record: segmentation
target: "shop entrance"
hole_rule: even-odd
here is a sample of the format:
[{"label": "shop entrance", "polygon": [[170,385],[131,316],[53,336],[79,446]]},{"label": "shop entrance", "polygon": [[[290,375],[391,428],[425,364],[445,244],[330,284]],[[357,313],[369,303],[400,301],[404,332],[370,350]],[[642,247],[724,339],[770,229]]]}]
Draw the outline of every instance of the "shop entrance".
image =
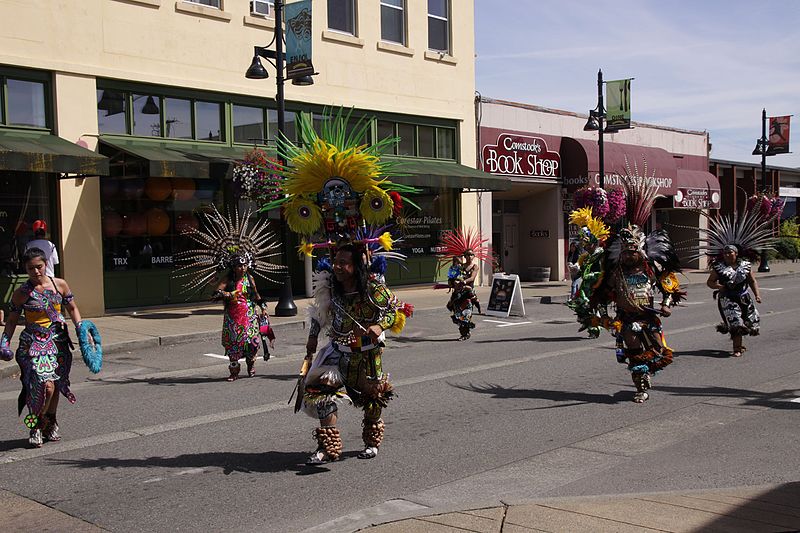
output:
[{"label": "shop entrance", "polygon": [[504,214],[502,218],[503,220],[503,237],[502,241],[503,251],[502,263],[505,271],[508,273],[519,273],[519,253],[518,248],[519,238],[518,234],[519,222],[519,214]]}]

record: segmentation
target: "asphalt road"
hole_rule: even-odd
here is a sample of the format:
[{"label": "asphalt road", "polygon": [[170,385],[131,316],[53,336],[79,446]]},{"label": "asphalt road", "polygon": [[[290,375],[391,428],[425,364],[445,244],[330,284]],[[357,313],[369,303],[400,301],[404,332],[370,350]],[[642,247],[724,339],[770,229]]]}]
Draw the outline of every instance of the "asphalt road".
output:
[{"label": "asphalt road", "polygon": [[796,450],[800,439],[800,364],[796,344],[800,307],[800,277],[763,280],[763,335],[747,341],[749,349],[741,360],[725,357],[731,342],[713,330],[718,317],[709,291],[696,288],[692,300],[664,322],[667,340],[677,353],[676,362],[655,378],[650,401],[641,405],[630,402],[634,390],[625,367],[616,363],[611,336],[589,341],[580,333],[564,305],[533,305],[524,319],[480,317],[472,339],[462,343],[445,313],[421,312],[409,322],[406,335],[390,340],[384,363],[398,391],[385,414],[387,436],[376,460],[360,461],[360,413],[350,406],[339,409],[346,459],[323,467],[307,467],[302,464],[315,445],[311,435],[316,422],[287,406],[303,350],[303,330],[280,331],[274,359],[257,363],[258,376],[225,383],[226,361],[212,355],[223,351],[215,341],[109,355],[99,376],[91,376],[78,360],[73,369],[73,388],[79,403],[70,405],[62,399],[59,416],[64,441],[35,450],[25,448],[27,434],[16,414],[17,381],[0,380],[0,487],[111,531],[247,531],[352,530],[368,519],[425,506],[436,508],[465,507],[545,497],[724,487],[797,481],[800,463]]}]

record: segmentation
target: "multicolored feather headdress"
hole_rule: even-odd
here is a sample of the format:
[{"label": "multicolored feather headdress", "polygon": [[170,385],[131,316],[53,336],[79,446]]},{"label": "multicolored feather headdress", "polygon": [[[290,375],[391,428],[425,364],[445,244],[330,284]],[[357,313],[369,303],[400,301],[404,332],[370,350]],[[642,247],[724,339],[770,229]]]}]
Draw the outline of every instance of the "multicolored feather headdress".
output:
[{"label": "multicolored feather headdress", "polygon": [[185,277],[189,278],[183,287],[183,291],[201,290],[216,278],[218,272],[239,264],[246,264],[252,273],[266,280],[278,283],[274,276],[286,273],[286,266],[274,264],[266,260],[280,255],[280,244],[275,234],[267,229],[267,219],[261,219],[251,228],[250,219],[252,212],[248,208],[241,216],[235,209],[232,216],[223,216],[212,203],[210,210],[200,214],[204,223],[202,228],[189,227],[181,233],[190,239],[196,248],[176,253],[176,262],[178,266],[175,271],[176,277]]},{"label": "multicolored feather headdress", "polygon": [[596,217],[592,215],[593,207],[584,207],[575,210],[570,213],[569,219],[570,223],[577,225],[580,229],[582,240],[591,243],[601,243],[607,239],[610,233],[609,229],[600,217]]},{"label": "multicolored feather headdress", "polygon": [[389,181],[386,177],[393,168],[392,164],[381,159],[381,155],[399,141],[396,137],[387,138],[370,145],[365,144],[371,121],[363,118],[351,124],[350,112],[344,114],[341,109],[336,114],[328,113],[322,122],[320,134],[315,131],[311,117],[305,114],[298,115],[298,145],[285,138],[279,140],[279,153],[286,162],[280,172],[284,176],[283,189],[285,196],[261,206],[262,211],[280,207],[291,230],[303,236],[300,252],[310,255],[316,248],[332,248],[343,242],[357,242],[365,245],[379,243],[387,251],[391,250],[392,237],[387,231],[377,236],[363,237],[366,226],[378,227],[385,224],[399,208],[397,203],[401,202],[404,194],[416,192],[416,188]]}]

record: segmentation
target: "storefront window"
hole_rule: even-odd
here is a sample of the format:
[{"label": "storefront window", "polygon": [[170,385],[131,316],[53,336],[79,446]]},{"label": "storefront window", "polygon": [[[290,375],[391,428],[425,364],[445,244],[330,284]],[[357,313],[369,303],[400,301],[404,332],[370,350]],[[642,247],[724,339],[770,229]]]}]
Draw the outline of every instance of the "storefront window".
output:
[{"label": "storefront window", "polygon": [[415,126],[411,124],[399,123],[397,125],[397,135],[401,138],[397,146],[397,154],[405,156],[415,156]]},{"label": "storefront window", "polygon": [[153,269],[172,269],[174,265],[174,254],[178,251],[188,249],[190,242],[180,234],[188,227],[199,227],[198,214],[212,203],[222,205],[222,195],[219,181],[187,178],[171,178],[155,177],[145,178],[125,176],[119,177],[101,178],[101,194],[104,267],[105,271],[123,271]]},{"label": "storefront window", "polygon": [[138,94],[133,94],[133,134],[140,136],[150,136],[161,137],[160,101],[159,97],[150,95]]},{"label": "storefront window", "polygon": [[221,132],[222,128],[221,125],[222,121],[221,104],[212,102],[197,101],[195,104],[195,110],[196,114],[195,119],[196,124],[195,133],[198,140],[218,141],[223,140]]},{"label": "storefront window", "polygon": [[[296,126],[296,113],[292,111],[285,111],[285,127],[284,132],[290,141],[296,141],[297,137]],[[278,137],[277,111],[273,110],[268,110],[268,114],[269,140],[274,142]]]},{"label": "storefront window", "polygon": [[126,93],[119,91],[104,89],[97,89],[97,115],[99,132],[109,134],[127,134],[126,112],[128,104]]},{"label": "storefront window", "polygon": [[50,200],[53,196],[50,190],[52,182],[48,180],[46,174],[14,172],[0,172],[0,188],[3,192],[0,196],[0,277],[7,277],[17,274],[25,274],[24,268],[19,259],[24,252],[27,243],[34,238],[32,227],[35,220],[44,220],[48,225],[47,238],[54,242],[58,240],[51,234],[56,225],[53,218]]},{"label": "storefront window", "polygon": [[259,144],[264,144],[266,136],[265,131],[264,116],[264,112],[263,108],[245,106],[237,105],[233,105],[233,132],[234,142],[240,143]]},{"label": "storefront window", "polygon": [[417,126],[418,142],[418,151],[417,155],[420,157],[424,157],[431,158],[435,157],[435,131],[433,127],[429,126]]},{"label": "storefront window", "polygon": [[12,125],[46,128],[45,101],[45,84],[41,82],[15,79],[8,78],[6,82],[6,101],[8,112],[7,124]]},{"label": "storefront window", "polygon": [[402,216],[398,218],[398,227],[403,239],[399,246],[402,252],[410,256],[431,255],[438,253],[437,246],[444,231],[456,227],[456,202],[455,189],[423,189],[423,193],[412,196],[414,203],[421,207],[419,211],[408,206],[404,208]]},{"label": "storefront window", "polygon": [[454,160],[456,159],[455,148],[455,130],[447,128],[436,128],[437,144],[437,152],[436,157],[440,159],[449,159]]},{"label": "storefront window", "polygon": [[165,98],[164,108],[165,124],[165,136],[169,138],[188,139],[192,139],[192,124],[191,101],[186,99],[172,98]]}]

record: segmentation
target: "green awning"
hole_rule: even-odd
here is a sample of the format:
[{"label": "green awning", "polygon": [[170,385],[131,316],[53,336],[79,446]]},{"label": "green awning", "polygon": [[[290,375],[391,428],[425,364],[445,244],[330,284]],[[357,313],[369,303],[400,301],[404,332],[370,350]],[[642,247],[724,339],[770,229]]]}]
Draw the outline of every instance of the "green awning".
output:
[{"label": "green awning", "polygon": [[113,157],[113,152],[121,152],[147,161],[148,176],[198,178],[202,179],[227,177],[231,171],[233,163],[244,158],[246,149],[218,144],[190,142],[158,141],[100,136],[100,144],[111,149],[103,148],[103,152]]},{"label": "green awning", "polygon": [[107,158],[86,148],[47,132],[15,130],[0,130],[0,170],[30,172],[37,172],[71,174],[90,176],[109,175],[109,162]]},{"label": "green awning", "polygon": [[428,160],[405,158],[387,157],[386,160],[395,163],[398,171],[390,177],[393,181],[418,187],[468,189],[495,191],[502,191],[511,189],[511,183],[508,178],[491,174],[451,161]]}]

